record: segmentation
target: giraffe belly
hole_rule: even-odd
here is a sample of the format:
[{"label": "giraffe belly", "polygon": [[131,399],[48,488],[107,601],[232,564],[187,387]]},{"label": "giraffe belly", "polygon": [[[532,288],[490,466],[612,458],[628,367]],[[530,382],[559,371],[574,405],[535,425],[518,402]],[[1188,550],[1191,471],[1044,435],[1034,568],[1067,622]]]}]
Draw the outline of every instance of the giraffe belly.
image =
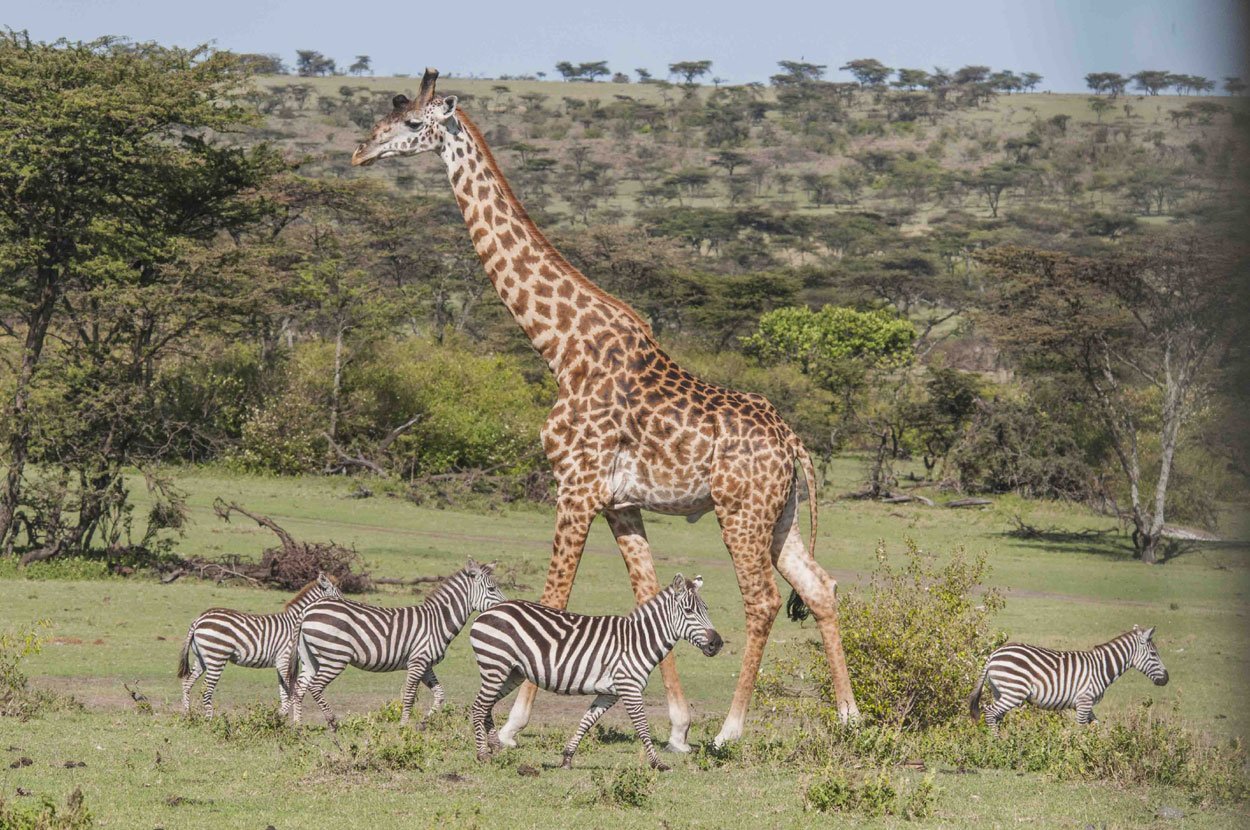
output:
[{"label": "giraffe belly", "polygon": [[658,513],[687,516],[700,515],[711,510],[713,506],[709,484],[704,477],[695,475],[670,475],[660,482],[643,468],[632,452],[620,452],[614,460],[607,481],[609,495],[607,507],[614,510],[635,507]]}]

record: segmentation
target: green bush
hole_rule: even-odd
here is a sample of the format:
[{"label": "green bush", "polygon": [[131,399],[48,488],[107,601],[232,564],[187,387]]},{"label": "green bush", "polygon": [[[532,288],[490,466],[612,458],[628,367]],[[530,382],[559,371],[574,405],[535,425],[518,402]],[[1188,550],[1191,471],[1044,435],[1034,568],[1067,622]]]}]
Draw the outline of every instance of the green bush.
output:
[{"label": "green bush", "polygon": [[927,817],[931,812],[937,789],[931,776],[925,777],[919,784],[902,789],[885,770],[866,775],[858,782],[852,781],[843,770],[828,767],[804,790],[803,801],[805,811],[855,813],[871,817],[900,815],[908,819]]},{"label": "green bush", "polygon": [[600,769],[592,770],[591,781],[596,790],[596,798],[599,803],[622,807],[636,808],[645,806],[654,792],[658,781],[658,774],[648,767],[628,766],[617,770],[610,774]]},{"label": "green bush", "polygon": [[[960,548],[941,566],[908,538],[902,567],[893,565],[882,542],[879,546],[870,589],[844,593],[839,607],[843,641],[855,696],[862,716],[870,722],[913,728],[943,723],[966,711],[966,699],[987,656],[1005,639],[990,630],[990,619],[1004,604],[998,590],[982,588],[989,569],[983,554],[970,561]],[[795,679],[811,681],[822,705],[833,706],[835,697],[823,649],[814,640],[797,643],[763,678],[764,693],[782,691]]]},{"label": "green bush", "polygon": [[218,739],[226,743],[241,742],[270,742],[287,745],[300,741],[300,733],[290,727],[286,719],[278,714],[277,707],[257,704],[248,707],[241,715],[219,714],[209,722],[209,729]]},{"label": "green bush", "polygon": [[81,788],[77,788],[68,796],[63,810],[47,797],[42,797],[38,804],[27,807],[11,802],[0,796],[0,830],[85,830],[94,826],[94,822],[85,802]]},{"label": "green bush", "polygon": [[31,625],[11,630],[0,632],[0,717],[12,717],[22,720],[26,720],[48,709],[73,707],[78,705],[72,698],[30,688],[28,678],[20,665],[24,659],[41,651],[44,641],[43,632],[51,624],[45,620],[40,620]]}]

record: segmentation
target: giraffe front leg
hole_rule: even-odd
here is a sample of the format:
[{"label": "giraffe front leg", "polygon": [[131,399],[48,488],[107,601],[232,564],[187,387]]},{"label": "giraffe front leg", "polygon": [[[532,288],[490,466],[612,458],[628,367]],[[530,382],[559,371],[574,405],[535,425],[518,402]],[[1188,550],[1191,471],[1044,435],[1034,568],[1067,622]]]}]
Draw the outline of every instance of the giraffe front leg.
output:
[{"label": "giraffe front leg", "polygon": [[[639,508],[631,508],[623,510],[608,510],[605,514],[626,565],[637,603],[641,604],[655,596],[660,589],[651,551]],[[662,660],[660,667],[666,691],[671,728],[667,749],[674,752],[689,753],[691,748],[688,743],[690,720],[690,708],[681,686],[674,657],[671,653]]]},{"label": "giraffe front leg", "polygon": [[621,698],[637,734],[642,743],[651,767],[659,771],[667,771],[671,769],[668,765],[661,761],[654,747],[650,734],[649,725],[647,720],[640,688],[621,689]]},{"label": "giraffe front leg", "polygon": [[564,748],[562,758],[562,769],[572,769],[571,761],[583,737],[603,715],[607,711],[617,702],[618,696],[610,694],[601,694],[596,697],[580,722],[577,729]]},{"label": "giraffe front leg", "polygon": [[[545,587],[539,603],[550,607],[562,609],[566,607],[583,551],[590,526],[600,507],[587,489],[574,493],[562,493],[557,503],[557,518],[552,557]],[[517,746],[515,737],[528,723],[537,688],[534,684],[525,681],[510,712],[508,720],[498,733],[498,737],[503,745],[513,747]]]},{"label": "giraffe front leg", "polygon": [[718,746],[741,737],[747,712],[769,633],[782,603],[772,572],[770,557],[771,527],[764,524],[760,517],[725,511],[717,507],[724,541],[731,553],[746,614],[746,641],[739,675],[729,712],[713,743]]}]

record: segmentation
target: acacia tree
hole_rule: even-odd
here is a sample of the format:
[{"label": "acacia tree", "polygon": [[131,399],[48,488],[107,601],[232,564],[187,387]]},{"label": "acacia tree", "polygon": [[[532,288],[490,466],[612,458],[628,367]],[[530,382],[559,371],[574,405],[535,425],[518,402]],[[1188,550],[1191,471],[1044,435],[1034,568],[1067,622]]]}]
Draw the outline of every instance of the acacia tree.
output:
[{"label": "acacia tree", "polygon": [[[997,306],[987,320],[995,337],[1033,369],[1075,375],[1098,413],[1128,493],[1128,506],[1120,512],[1131,526],[1135,552],[1145,563],[1159,563],[1174,459],[1183,428],[1204,402],[1213,379],[1209,370],[1215,355],[1228,346],[1236,315],[1232,310],[1238,280],[1245,280],[1244,263],[1229,252],[1227,240],[1194,233],[1152,240],[1138,253],[1091,258],[1020,248],[994,249],[982,258],[1004,280]],[[1157,458],[1147,457],[1146,448],[1157,442]],[[1153,475],[1153,499],[1146,496]]]},{"label": "acacia tree", "polygon": [[671,74],[683,77],[686,85],[694,85],[695,79],[708,74],[711,70],[712,60],[696,60],[694,61],[681,61],[670,64],[668,68]]},{"label": "acacia tree", "polygon": [[[248,227],[267,206],[246,196],[284,164],[265,146],[243,151],[210,137],[233,131],[251,118],[235,97],[244,81],[237,57],[200,47],[188,50],[102,39],[90,42],[35,43],[24,32],[0,34],[0,321],[0,338],[13,341],[12,394],[3,410],[6,475],[0,494],[0,543],[11,551],[29,463],[42,453],[43,468],[59,467],[61,484],[78,487],[75,524],[50,544],[51,552],[88,544],[100,523],[124,507],[120,468],[135,461],[145,439],[142,415],[158,359],[199,328],[228,317],[225,307],[250,292],[226,285],[239,276],[234,245],[217,245],[223,234]],[[41,390],[59,404],[36,419],[32,402]],[[49,364],[44,346],[52,335],[62,344]]]}]

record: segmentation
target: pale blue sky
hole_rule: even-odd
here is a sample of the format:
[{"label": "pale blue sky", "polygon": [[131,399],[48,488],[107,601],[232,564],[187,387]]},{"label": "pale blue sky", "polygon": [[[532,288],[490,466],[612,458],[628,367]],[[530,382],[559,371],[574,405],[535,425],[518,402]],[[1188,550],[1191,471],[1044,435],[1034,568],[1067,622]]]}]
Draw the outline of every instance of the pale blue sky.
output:
[{"label": "pale blue sky", "polygon": [[347,65],[357,53],[372,55],[377,74],[418,73],[428,64],[455,75],[553,72],[556,61],[607,60],[613,69],[630,72],[640,65],[663,77],[668,63],[684,59],[712,59],[714,73],[732,82],[765,81],[781,59],[802,59],[836,68],[853,58],[874,57],[891,66],[956,68],[969,63],[1044,74],[1043,89],[1080,91],[1086,72],[1155,68],[1216,78],[1244,73],[1243,0],[901,0],[874,2],[771,0],[751,3],[666,0],[468,2],[277,0],[0,0],[0,25],[28,30],[36,40],[89,39],[106,33],[185,46],[208,41],[236,51],[275,52],[292,64],[296,48],[316,49]]}]

